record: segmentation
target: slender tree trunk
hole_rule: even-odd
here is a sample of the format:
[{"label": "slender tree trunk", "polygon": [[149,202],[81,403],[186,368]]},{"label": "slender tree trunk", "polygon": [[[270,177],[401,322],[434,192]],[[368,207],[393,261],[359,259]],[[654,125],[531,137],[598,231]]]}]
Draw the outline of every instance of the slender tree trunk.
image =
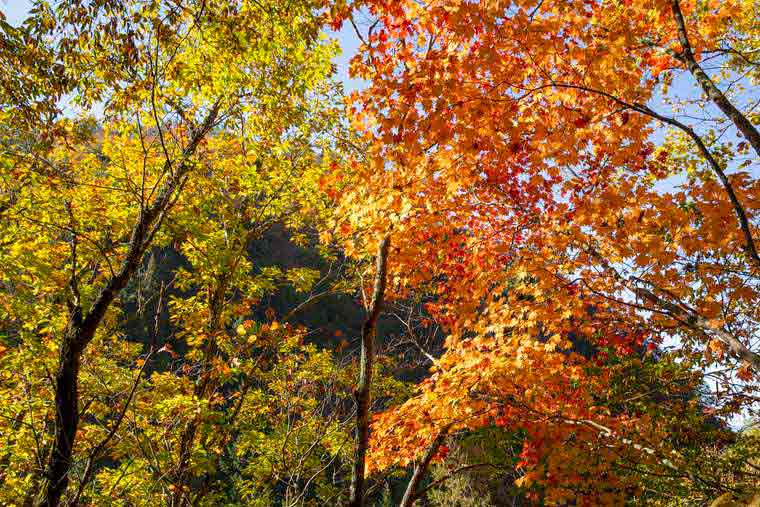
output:
[{"label": "slender tree trunk", "polygon": [[[155,233],[161,225],[163,218],[174,202],[177,193],[182,187],[185,177],[192,167],[189,161],[201,141],[211,129],[219,110],[218,101],[208,113],[205,120],[193,134],[181,157],[181,161],[175,173],[171,174],[171,163],[167,159],[165,169],[170,176],[160,189],[154,201],[143,209],[133,226],[126,255],[117,273],[112,276],[98,294],[90,309],[84,314],[78,300],[73,302],[72,309],[60,348],[55,390],[56,423],[53,443],[39,493],[34,492],[36,506],[57,507],[69,483],[68,477],[79,420],[78,393],[78,378],[81,355],[93,338],[111,304],[134,274]],[[75,287],[76,279],[69,282]]]},{"label": "slender tree trunk", "polygon": [[[256,228],[249,230],[244,239],[239,245],[240,249],[231,264],[227,268],[219,279],[215,288],[209,288],[209,317],[207,330],[210,338],[205,348],[201,365],[200,376],[193,391],[196,399],[212,396],[216,387],[209,376],[207,371],[218,351],[218,345],[216,335],[224,331],[224,324],[222,318],[225,302],[225,296],[229,287],[229,273],[234,272],[239,261],[245,257],[248,246],[260,231]],[[213,479],[209,473],[205,476],[195,497],[191,499],[190,491],[184,491],[188,478],[193,448],[198,429],[199,420],[196,416],[184,429],[180,439],[179,460],[174,482],[176,487],[175,491],[169,501],[169,507],[177,507],[185,505],[197,505],[208,492]],[[242,405],[243,399],[241,395],[240,401],[235,410],[235,418]],[[237,438],[232,434],[225,437]],[[244,387],[243,392],[247,391],[248,387]]]},{"label": "slender tree trunk", "polygon": [[[217,334],[223,330],[223,324],[221,320],[224,300],[228,284],[227,277],[223,276],[215,289],[209,291],[209,321],[207,329],[209,340],[206,345],[197,382],[194,389],[194,397],[199,400],[214,392],[207,371],[217,351]],[[176,489],[169,501],[169,507],[178,507],[190,503],[190,492],[184,489],[188,482],[193,448],[199,424],[199,420],[196,415],[187,425],[183,431],[180,440],[179,458],[175,480]]]},{"label": "slender tree trunk", "polygon": [[[237,441],[240,431],[232,430],[221,435],[219,444],[216,446],[222,450],[216,457],[216,468],[218,470],[223,459],[231,459],[229,447]],[[204,477],[199,491],[193,499],[192,504],[194,506],[200,505],[203,498],[213,490],[217,482],[221,481],[217,474],[213,473],[206,473]],[[230,422],[236,421],[244,403],[247,395],[252,385],[250,380],[244,382],[241,388],[239,397],[230,417]]]},{"label": "slender tree trunk", "polygon": [[168,507],[178,507],[186,504],[189,494],[185,490],[185,485],[189,468],[197,427],[197,419],[192,419],[185,428],[180,439],[179,460],[175,482],[175,488],[174,493],[169,500]]},{"label": "slender tree trunk", "polygon": [[383,302],[387,278],[387,257],[390,239],[387,235],[379,245],[376,260],[376,268],[373,295],[368,314],[362,328],[361,357],[359,379],[354,396],[357,404],[355,449],[348,507],[364,507],[365,479],[365,465],[370,431],[369,411],[371,400],[372,371],[374,359],[374,343],[377,321],[380,314]]}]

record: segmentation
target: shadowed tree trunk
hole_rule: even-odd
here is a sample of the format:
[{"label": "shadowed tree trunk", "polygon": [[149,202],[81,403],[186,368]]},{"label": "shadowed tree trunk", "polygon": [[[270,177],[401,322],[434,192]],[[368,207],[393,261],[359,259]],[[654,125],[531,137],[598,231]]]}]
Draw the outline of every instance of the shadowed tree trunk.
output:
[{"label": "shadowed tree trunk", "polygon": [[79,420],[78,391],[78,376],[82,354],[93,338],[109,307],[137,270],[145,252],[175,199],[193,165],[189,159],[195,152],[200,142],[210,130],[217,116],[219,107],[218,101],[198,129],[193,132],[189,143],[183,152],[179,165],[172,175],[170,160],[166,161],[165,172],[170,175],[159,191],[154,201],[143,209],[132,229],[126,256],[119,269],[107,282],[98,294],[91,308],[85,314],[77,295],[75,279],[70,280],[74,294],[67,326],[60,347],[58,368],[55,379],[55,424],[53,444],[48,457],[46,469],[35,504],[39,506],[54,507],[58,505],[68,486],[74,444]]}]

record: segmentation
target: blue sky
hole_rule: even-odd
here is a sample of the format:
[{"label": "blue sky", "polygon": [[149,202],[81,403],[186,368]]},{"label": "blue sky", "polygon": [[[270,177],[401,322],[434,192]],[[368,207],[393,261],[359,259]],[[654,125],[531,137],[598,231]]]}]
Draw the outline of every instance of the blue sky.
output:
[{"label": "blue sky", "polygon": [[9,23],[13,25],[18,24],[24,17],[30,6],[30,2],[26,0],[0,0],[0,9],[6,16]]}]

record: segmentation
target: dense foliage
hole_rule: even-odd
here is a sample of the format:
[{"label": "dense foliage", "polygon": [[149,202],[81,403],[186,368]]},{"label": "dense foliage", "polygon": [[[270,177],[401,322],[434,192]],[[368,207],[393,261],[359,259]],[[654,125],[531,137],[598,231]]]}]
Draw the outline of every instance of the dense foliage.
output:
[{"label": "dense foliage", "polygon": [[[19,27],[0,16],[0,437],[0,505],[283,505],[416,505],[472,507],[491,505],[747,505],[760,501],[760,436],[757,422],[760,364],[760,94],[760,13],[754,0],[479,0],[274,0],[37,0]],[[340,50],[335,34],[360,41],[350,71],[362,84],[346,92],[333,64]]]}]

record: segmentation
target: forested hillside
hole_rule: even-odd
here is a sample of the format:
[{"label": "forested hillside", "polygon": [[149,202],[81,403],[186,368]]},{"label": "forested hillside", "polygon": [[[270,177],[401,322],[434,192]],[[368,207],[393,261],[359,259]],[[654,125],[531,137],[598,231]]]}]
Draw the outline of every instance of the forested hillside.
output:
[{"label": "forested hillside", "polygon": [[360,507],[617,506],[759,506],[760,494],[760,5],[754,0],[38,0],[0,6],[0,506],[333,506]]}]

